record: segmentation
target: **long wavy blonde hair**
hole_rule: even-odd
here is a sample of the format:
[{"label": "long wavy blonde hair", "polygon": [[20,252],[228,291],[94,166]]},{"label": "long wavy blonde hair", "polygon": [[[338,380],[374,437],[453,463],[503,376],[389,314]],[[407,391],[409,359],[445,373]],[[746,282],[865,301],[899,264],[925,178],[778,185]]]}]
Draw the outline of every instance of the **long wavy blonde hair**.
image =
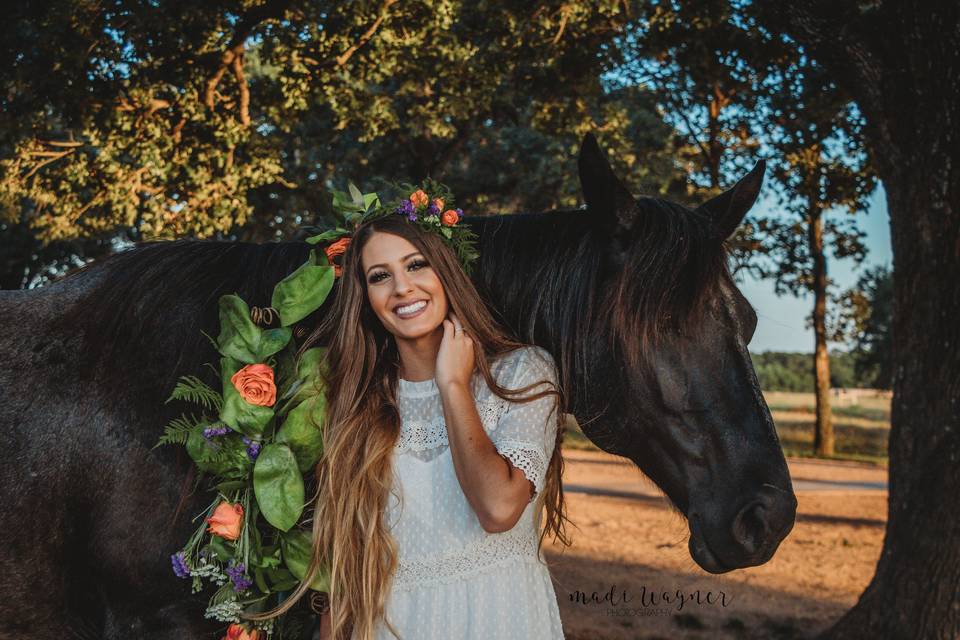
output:
[{"label": "long wavy blonde hair", "polygon": [[[443,285],[450,307],[474,341],[475,366],[492,392],[503,399],[525,403],[552,394],[557,396],[557,436],[542,492],[535,503],[537,517],[545,507],[546,516],[538,545],[538,553],[548,533],[567,547],[570,543],[565,533],[566,513],[561,480],[563,468],[561,447],[564,431],[565,397],[562,390],[544,380],[512,391],[495,383],[489,366],[497,357],[525,345],[512,338],[494,318],[460,264],[453,250],[437,235],[420,229],[400,215],[371,220],[359,227],[342,258],[342,268],[333,308],[300,348],[300,353],[316,343],[328,346],[319,378],[327,400],[325,419],[321,426],[325,450],[316,467],[317,491],[313,497],[312,558],[304,580],[278,608],[246,618],[256,621],[271,618],[288,611],[309,589],[309,585],[321,565],[330,568],[331,639],[348,640],[353,632],[358,640],[372,640],[376,623],[381,616],[394,636],[400,635],[385,617],[386,600],[397,563],[397,546],[385,525],[385,509],[392,482],[392,453],[400,433],[401,422],[396,397],[400,361],[395,339],[384,327],[369,304],[361,259],[362,249],[375,231],[405,238],[421,252]],[[552,387],[529,396],[521,395],[545,383]]]}]

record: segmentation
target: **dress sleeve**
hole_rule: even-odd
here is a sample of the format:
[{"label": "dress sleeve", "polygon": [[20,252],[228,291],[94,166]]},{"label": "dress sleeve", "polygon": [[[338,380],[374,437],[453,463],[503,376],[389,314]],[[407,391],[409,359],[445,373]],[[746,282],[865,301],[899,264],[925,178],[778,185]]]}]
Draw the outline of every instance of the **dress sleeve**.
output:
[{"label": "dress sleeve", "polygon": [[[499,453],[521,471],[534,485],[535,493],[531,500],[542,492],[548,465],[554,449],[557,432],[557,395],[550,394],[526,403],[509,401],[506,410],[497,424],[492,441]],[[521,354],[509,388],[517,389],[542,380],[547,380],[556,385],[558,376],[553,358],[547,351],[538,347],[527,347]],[[553,387],[541,384],[524,393],[528,396]]]}]

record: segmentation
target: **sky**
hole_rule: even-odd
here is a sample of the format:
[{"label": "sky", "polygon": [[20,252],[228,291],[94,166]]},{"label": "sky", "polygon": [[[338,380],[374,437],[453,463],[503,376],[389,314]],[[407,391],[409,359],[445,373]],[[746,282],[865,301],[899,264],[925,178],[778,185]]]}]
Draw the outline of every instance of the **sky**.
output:
[{"label": "sky", "polygon": [[[812,353],[814,348],[813,330],[804,328],[806,319],[812,310],[813,302],[812,294],[800,298],[789,295],[779,297],[774,293],[773,282],[745,277],[739,288],[756,310],[758,317],[757,329],[749,346],[751,352],[784,351]],[[866,234],[866,243],[868,250],[865,261],[856,269],[851,259],[839,260],[828,257],[827,275],[836,281],[838,290],[843,290],[856,284],[856,280],[867,268],[878,265],[892,266],[889,220],[885,195],[881,185],[872,195],[866,212],[858,214],[858,224]],[[762,196],[751,212],[762,215],[779,209],[773,196]],[[848,216],[844,211],[829,211],[828,216]],[[830,348],[842,348],[831,343]]]}]

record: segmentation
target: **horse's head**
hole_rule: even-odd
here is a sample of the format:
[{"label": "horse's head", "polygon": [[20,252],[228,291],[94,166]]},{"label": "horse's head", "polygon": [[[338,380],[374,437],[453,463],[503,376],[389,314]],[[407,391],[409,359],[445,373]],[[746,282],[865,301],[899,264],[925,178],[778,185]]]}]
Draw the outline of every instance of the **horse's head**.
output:
[{"label": "horse's head", "polygon": [[610,378],[622,377],[593,433],[589,423],[583,426],[585,433],[604,448],[632,459],[688,518],[691,535],[688,547],[694,560],[706,571],[718,573],[767,562],[793,526],[797,504],[786,463],[747,349],[758,318],[729,275],[724,241],[733,233],[755,201],[763,180],[762,162],[727,192],[694,209],[655,198],[634,198],[614,175],[594,138],[588,134],[581,149],[579,164],[581,183],[593,230],[601,242],[602,276],[599,285],[609,345]]}]

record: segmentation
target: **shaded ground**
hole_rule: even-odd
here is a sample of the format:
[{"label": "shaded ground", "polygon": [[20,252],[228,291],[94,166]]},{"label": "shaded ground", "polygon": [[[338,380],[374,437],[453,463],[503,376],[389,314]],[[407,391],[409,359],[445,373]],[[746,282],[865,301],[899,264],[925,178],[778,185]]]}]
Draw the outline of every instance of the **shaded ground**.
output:
[{"label": "shaded ground", "polygon": [[[691,560],[687,547],[688,530],[684,519],[670,508],[658,490],[624,459],[599,452],[567,450],[564,479],[569,516],[577,527],[567,531],[574,544],[566,549],[549,542],[545,543],[568,640],[645,638],[749,638],[766,639],[813,638],[852,606],[871,579],[881,549],[887,510],[886,469],[852,462],[789,459],[789,465],[799,503],[797,523],[770,563],[717,576],[703,571]],[[576,591],[609,598],[612,589],[616,597],[614,606],[604,602],[581,604],[570,601]],[[651,594],[670,593],[673,603],[651,602]],[[678,590],[687,595],[682,605],[675,597]],[[698,591],[702,600],[699,604],[689,598]]]}]

